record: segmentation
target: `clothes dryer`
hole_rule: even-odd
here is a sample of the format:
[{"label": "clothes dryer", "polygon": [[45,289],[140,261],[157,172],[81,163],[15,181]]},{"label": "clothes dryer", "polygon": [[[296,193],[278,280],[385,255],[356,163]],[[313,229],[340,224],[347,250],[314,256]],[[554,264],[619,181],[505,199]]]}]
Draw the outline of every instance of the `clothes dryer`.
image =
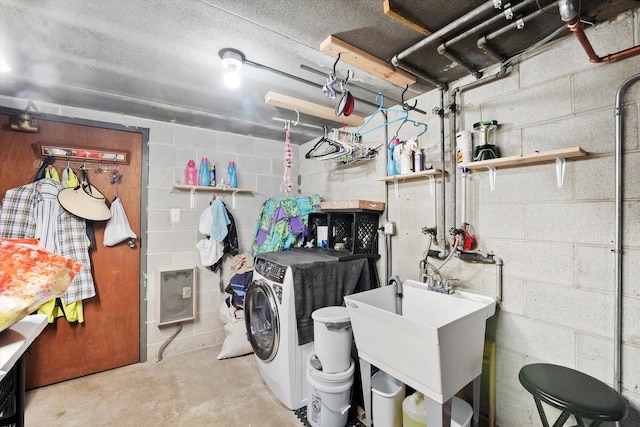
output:
[{"label": "clothes dryer", "polygon": [[[248,338],[254,351],[257,367],[264,381],[285,406],[293,410],[306,406],[307,394],[306,363],[313,350],[313,342],[301,343],[298,332],[298,320],[296,316],[296,300],[295,289],[301,289],[302,283],[294,284],[294,270],[305,264],[308,270],[317,267],[318,271],[326,271],[328,266],[333,271],[347,268],[355,265],[364,266],[360,274],[365,277],[366,287],[369,287],[369,270],[365,259],[353,259],[351,264],[334,251],[322,251],[302,249],[292,249],[280,252],[258,254],[254,262],[253,282],[248,287],[244,302],[244,312]],[[341,305],[343,296],[339,295],[334,301],[326,304],[322,301],[314,301],[314,306]],[[344,289],[355,290],[355,280]],[[313,330],[313,320],[309,317],[309,328]],[[323,266],[317,264],[331,263]]]}]

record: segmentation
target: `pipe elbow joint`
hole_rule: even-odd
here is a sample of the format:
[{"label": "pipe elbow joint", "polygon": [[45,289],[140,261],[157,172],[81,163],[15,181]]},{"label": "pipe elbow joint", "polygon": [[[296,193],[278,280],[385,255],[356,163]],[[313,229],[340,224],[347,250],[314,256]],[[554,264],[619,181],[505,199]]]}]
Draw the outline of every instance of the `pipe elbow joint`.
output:
[{"label": "pipe elbow joint", "polygon": [[446,53],[447,49],[445,45],[444,44],[440,44],[437,48],[438,53],[442,55],[442,54]]},{"label": "pipe elbow joint", "polygon": [[394,55],[391,59],[391,63],[394,67],[398,67],[398,66],[400,62],[397,55]]},{"label": "pipe elbow joint", "polygon": [[486,36],[481,36],[477,41],[477,47],[480,49],[484,49],[485,45],[486,47],[487,41]]}]

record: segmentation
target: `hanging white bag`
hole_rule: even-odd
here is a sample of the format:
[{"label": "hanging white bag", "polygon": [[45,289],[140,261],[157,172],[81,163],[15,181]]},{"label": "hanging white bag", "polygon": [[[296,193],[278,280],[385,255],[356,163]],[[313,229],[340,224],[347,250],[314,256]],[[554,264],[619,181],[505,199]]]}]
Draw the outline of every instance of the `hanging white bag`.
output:
[{"label": "hanging white bag", "polygon": [[106,223],[103,242],[104,246],[114,246],[126,240],[133,239],[137,237],[131,228],[121,201],[117,196],[113,201],[110,208],[112,216]]}]

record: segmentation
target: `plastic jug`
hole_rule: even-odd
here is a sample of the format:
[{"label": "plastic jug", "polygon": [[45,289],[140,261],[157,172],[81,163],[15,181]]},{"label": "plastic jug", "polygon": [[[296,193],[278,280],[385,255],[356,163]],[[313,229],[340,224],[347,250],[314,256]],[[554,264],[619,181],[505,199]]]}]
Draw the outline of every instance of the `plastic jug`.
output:
[{"label": "plastic jug", "polygon": [[194,160],[189,160],[187,165],[185,168],[185,184],[188,185],[196,185],[198,184],[197,173],[197,169],[196,169]]},{"label": "plastic jug", "polygon": [[396,167],[396,163],[394,160],[394,151],[396,147],[400,142],[399,138],[395,138],[389,146],[389,149],[387,161],[387,176],[393,176],[399,174],[399,172]]},{"label": "plastic jug", "polygon": [[210,181],[209,176],[209,163],[207,158],[202,158],[200,165],[199,172],[199,178],[198,185],[203,186],[209,186]]},{"label": "plastic jug", "polygon": [[234,161],[230,161],[229,164],[228,169],[229,183],[229,187],[232,188],[237,188],[238,184],[237,183],[237,175],[235,163]]},{"label": "plastic jug", "polygon": [[403,412],[403,427],[426,427],[426,403],[423,394],[419,392],[416,392],[405,398],[402,404]]}]

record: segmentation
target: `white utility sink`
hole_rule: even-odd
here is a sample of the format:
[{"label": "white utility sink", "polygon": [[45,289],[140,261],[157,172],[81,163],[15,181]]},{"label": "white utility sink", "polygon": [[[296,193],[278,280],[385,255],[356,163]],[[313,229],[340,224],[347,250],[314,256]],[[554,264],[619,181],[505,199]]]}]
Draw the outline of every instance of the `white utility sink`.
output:
[{"label": "white utility sink", "polygon": [[425,283],[406,279],[403,283],[402,314],[396,314],[396,285],[391,285],[344,297],[351,319],[355,342],[360,358],[381,369],[441,405],[446,403],[460,390],[481,374],[482,368],[486,320],[495,313],[496,302],[493,298],[460,291],[449,294],[438,293],[427,289]]}]

